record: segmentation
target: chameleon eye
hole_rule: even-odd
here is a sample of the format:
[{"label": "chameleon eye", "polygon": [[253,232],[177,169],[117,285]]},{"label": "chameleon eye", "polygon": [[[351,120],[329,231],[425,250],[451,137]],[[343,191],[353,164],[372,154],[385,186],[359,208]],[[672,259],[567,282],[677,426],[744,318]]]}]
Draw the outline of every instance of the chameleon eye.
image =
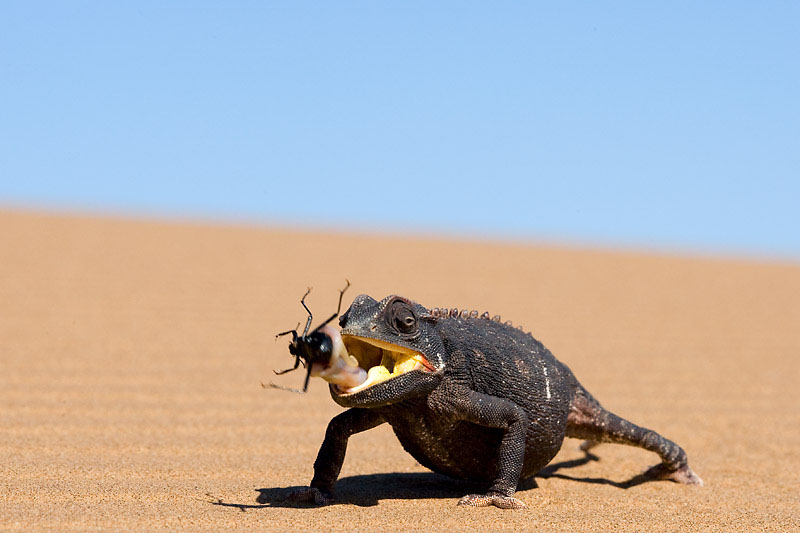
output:
[{"label": "chameleon eye", "polygon": [[407,302],[401,300],[397,300],[392,305],[390,309],[390,323],[398,332],[405,334],[413,334],[417,329],[417,318],[413,310]]}]

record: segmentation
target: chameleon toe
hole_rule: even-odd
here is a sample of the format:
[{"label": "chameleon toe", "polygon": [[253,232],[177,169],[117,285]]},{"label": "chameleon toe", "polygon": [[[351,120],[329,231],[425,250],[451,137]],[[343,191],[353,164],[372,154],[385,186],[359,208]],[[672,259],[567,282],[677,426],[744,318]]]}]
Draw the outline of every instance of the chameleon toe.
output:
[{"label": "chameleon toe", "polygon": [[517,498],[495,494],[488,494],[484,495],[476,494],[471,494],[463,497],[459,500],[458,505],[463,506],[483,507],[494,506],[504,509],[523,509],[527,508],[526,504]]},{"label": "chameleon toe", "polygon": [[293,491],[287,495],[283,501],[299,503],[312,503],[318,505],[327,505],[333,502],[333,499],[331,495],[327,494],[316,488],[312,487],[305,487]]},{"label": "chameleon toe", "polygon": [[669,469],[663,462],[648,469],[642,476],[652,479],[667,480],[682,484],[702,486],[703,482],[701,478],[695,474],[688,464],[686,464],[674,470]]}]

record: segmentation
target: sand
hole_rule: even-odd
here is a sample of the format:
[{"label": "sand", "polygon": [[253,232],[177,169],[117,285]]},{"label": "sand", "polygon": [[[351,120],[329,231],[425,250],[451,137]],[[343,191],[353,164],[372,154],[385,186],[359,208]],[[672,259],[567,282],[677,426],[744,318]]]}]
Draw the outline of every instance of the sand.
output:
[{"label": "sand", "polygon": [[[796,264],[390,237],[331,234],[205,224],[48,215],[6,210],[0,216],[0,526],[5,529],[86,529],[471,530],[798,530],[800,524],[800,266]],[[497,313],[534,332],[610,410],[672,438],[685,448],[704,488],[655,481],[625,489],[620,485],[658,460],[640,449],[606,444],[596,449],[597,461],[584,461],[576,440],[567,439],[548,477],[538,479],[539,488],[517,492],[530,508],[523,511],[456,507],[456,500],[474,487],[430,473],[404,452],[387,426],[352,437],[338,487],[337,504],[321,508],[295,508],[279,502],[287,488],[308,484],[327,421],[341,410],[329,397],[325,383],[314,379],[307,396],[262,389],[262,380],[300,387],[303,376],[298,372],[275,379],[271,370],[291,365],[286,341],[273,336],[306,318],[298,301],[308,284],[314,286],[307,303],[320,319],[332,313],[345,276],[353,282],[346,305],[358,294],[402,294],[429,306],[467,307]]]}]

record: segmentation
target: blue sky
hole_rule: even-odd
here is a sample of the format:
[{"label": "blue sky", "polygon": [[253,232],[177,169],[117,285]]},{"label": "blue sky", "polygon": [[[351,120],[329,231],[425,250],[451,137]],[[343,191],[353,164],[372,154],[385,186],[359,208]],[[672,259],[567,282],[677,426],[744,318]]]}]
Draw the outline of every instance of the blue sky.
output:
[{"label": "blue sky", "polygon": [[439,234],[800,259],[800,31],[800,4],[793,2],[173,2],[5,2],[0,3],[0,206],[46,208],[236,220],[345,229]]}]

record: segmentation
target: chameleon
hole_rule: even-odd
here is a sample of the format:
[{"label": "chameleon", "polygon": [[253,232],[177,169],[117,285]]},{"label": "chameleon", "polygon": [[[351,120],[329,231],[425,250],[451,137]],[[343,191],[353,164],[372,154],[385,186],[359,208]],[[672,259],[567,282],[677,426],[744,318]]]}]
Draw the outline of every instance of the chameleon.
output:
[{"label": "chameleon", "polygon": [[[423,466],[453,478],[484,482],[489,487],[485,494],[466,494],[457,505],[521,509],[527,505],[514,496],[519,483],[531,479],[555,457],[566,437],[586,440],[580,447],[586,451],[600,443],[616,443],[639,447],[657,454],[662,461],[642,474],[649,479],[664,479],[691,485],[702,485],[702,480],[690,468],[686,453],[680,446],[650,429],[640,427],[605,409],[578,381],[572,372],[533,336],[487,313],[443,308],[428,308],[395,294],[378,301],[362,293],[339,319],[340,332],[328,324],[319,331],[330,338],[334,355],[367,372],[365,381],[349,386],[328,378],[330,395],[336,403],[348,409],[330,420],[314,465],[314,474],[309,486],[292,491],[287,500],[326,505],[333,502],[334,487],[343,464],[349,436],[389,423],[403,448]],[[311,375],[325,375],[318,367]]]}]

